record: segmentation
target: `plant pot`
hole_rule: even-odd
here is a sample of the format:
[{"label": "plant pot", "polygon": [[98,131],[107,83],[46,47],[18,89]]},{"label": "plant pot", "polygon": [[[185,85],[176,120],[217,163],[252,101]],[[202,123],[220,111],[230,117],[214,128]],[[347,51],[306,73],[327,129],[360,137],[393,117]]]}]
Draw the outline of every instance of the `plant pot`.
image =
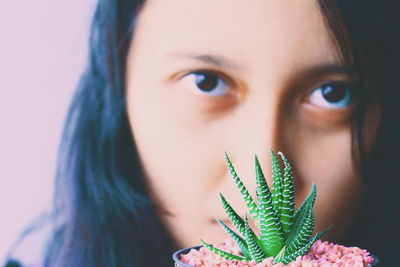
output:
[{"label": "plant pot", "polygon": [[193,265],[188,264],[180,260],[180,256],[183,254],[188,254],[191,249],[195,249],[197,250],[201,248],[203,246],[195,246],[193,247],[185,248],[177,251],[172,255],[173,259],[175,262],[175,267],[193,267]]},{"label": "plant pot", "polygon": [[[193,247],[185,248],[177,251],[174,253],[172,257],[175,263],[174,267],[195,267],[195,266],[188,264],[180,260],[180,256],[183,254],[188,254],[191,249],[195,249],[197,250],[201,248],[203,246],[195,246]],[[370,266],[368,267],[376,267],[380,266],[379,261],[379,260],[375,255],[371,254],[375,260],[375,262]]]}]

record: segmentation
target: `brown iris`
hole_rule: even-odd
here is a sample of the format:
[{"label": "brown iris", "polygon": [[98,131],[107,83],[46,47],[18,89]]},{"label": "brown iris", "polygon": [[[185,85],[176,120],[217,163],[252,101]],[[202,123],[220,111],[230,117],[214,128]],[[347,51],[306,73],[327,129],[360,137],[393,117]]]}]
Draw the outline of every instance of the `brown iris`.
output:
[{"label": "brown iris", "polygon": [[205,92],[209,92],[211,91],[217,86],[219,77],[215,75],[214,74],[201,72],[195,72],[196,76],[195,80],[197,85],[199,89]]},{"label": "brown iris", "polygon": [[346,96],[346,92],[347,88],[343,85],[339,84],[328,84],[330,85],[325,85],[321,87],[322,95],[326,100],[332,103],[335,103],[340,101]]}]

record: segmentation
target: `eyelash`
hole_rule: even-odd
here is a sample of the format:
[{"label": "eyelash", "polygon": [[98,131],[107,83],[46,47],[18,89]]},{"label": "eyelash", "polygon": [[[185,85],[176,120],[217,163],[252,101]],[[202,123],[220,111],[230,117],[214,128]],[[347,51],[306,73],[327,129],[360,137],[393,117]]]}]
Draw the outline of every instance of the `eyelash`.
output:
[{"label": "eyelash", "polygon": [[[340,109],[347,108],[353,101],[352,91],[351,89],[353,86],[347,82],[337,81],[328,81],[324,83],[317,86],[319,87],[313,87],[305,97],[310,100],[311,98],[314,100],[321,100],[321,94],[314,93],[319,89],[325,88],[329,86],[330,87],[334,87],[338,85],[340,86],[344,86],[346,91],[346,97],[350,97],[349,103],[347,103],[345,107],[339,107],[338,108],[339,104],[334,103],[330,109]],[[228,88],[227,91],[232,91],[231,87],[235,88],[236,84],[232,80],[222,73],[218,71],[212,70],[201,69],[197,70],[193,70],[183,75],[182,79],[192,74],[214,75],[216,78],[226,84]],[[198,92],[201,90],[196,90],[199,94],[212,96],[213,97],[220,97],[222,94],[213,95],[213,94],[202,92]],[[314,105],[323,108],[328,108],[320,104],[318,105]],[[306,101],[310,103],[312,101]],[[220,83],[218,81],[217,85]]]},{"label": "eyelash", "polygon": [[[344,109],[349,107],[353,102],[353,86],[347,82],[343,82],[331,81],[330,82],[326,82],[320,85],[313,88],[311,93],[307,94],[308,102],[319,102],[324,101],[329,102],[329,104],[323,103],[317,103],[319,104],[314,103],[314,105],[321,108],[338,109]],[[333,90],[339,88],[344,90],[344,92],[335,90]],[[339,100],[337,98],[339,94]],[[334,99],[328,99],[329,97]]]},{"label": "eyelash", "polygon": [[[207,70],[202,69],[198,70],[194,70],[187,73],[180,79],[182,79],[192,74],[196,74],[211,75],[215,76],[219,81],[221,81],[226,84],[228,88],[236,87],[236,85],[232,80],[222,73],[218,71],[212,70]],[[228,91],[232,90],[233,89],[228,89]],[[206,94],[208,93],[204,93],[202,94]],[[207,95],[211,95],[213,94],[209,94]],[[218,83],[219,85],[219,82]]]}]

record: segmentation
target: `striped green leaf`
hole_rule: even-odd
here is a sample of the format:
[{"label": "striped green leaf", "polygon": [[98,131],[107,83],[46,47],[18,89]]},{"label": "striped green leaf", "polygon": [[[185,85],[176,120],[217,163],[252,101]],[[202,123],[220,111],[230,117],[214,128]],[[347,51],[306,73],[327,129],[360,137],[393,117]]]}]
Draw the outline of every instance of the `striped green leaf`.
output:
[{"label": "striped green leaf", "polygon": [[316,195],[316,187],[314,183],[313,182],[311,190],[305,201],[303,201],[303,202],[296,212],[294,216],[294,223],[297,221],[299,216],[305,211],[302,211],[308,207],[305,206],[308,206],[311,202],[311,206],[313,206],[315,201]]},{"label": "striped green leaf", "polygon": [[219,223],[223,228],[231,237],[235,242],[237,244],[246,260],[251,260],[251,257],[248,250],[248,247],[245,240],[237,234],[231,229],[223,222],[221,220],[217,219],[217,220]]},{"label": "striped green leaf", "polygon": [[247,217],[246,215],[245,222],[245,230],[246,234],[245,236],[245,240],[248,246],[250,257],[258,263],[262,261],[267,257],[259,245],[259,243],[255,237],[254,233],[249,226]]},{"label": "striped green leaf", "polygon": [[274,256],[278,254],[281,249],[283,245],[284,239],[282,233],[282,229],[280,221],[277,213],[272,203],[272,197],[258,160],[257,156],[255,156],[255,165],[256,173],[257,189],[256,187],[258,202],[259,225],[260,235],[260,240],[262,243],[262,248],[265,253],[269,256]]},{"label": "striped green leaf", "polygon": [[282,152],[278,152],[284,163],[284,171],[283,188],[282,203],[281,210],[280,219],[282,226],[285,239],[289,234],[291,228],[293,224],[294,214],[294,203],[295,205],[294,196],[294,185],[292,172],[292,168],[290,164]]},{"label": "striped green leaf", "polygon": [[230,220],[234,225],[241,235],[244,236],[245,234],[245,225],[244,220],[240,217],[226,200],[222,194],[220,192],[220,197],[222,204],[223,208],[227,214]]},{"label": "striped green leaf", "polygon": [[208,249],[212,252],[218,255],[219,256],[224,258],[228,260],[237,260],[242,261],[240,260],[245,260],[245,258],[240,256],[229,253],[214,247],[213,245],[208,244],[202,240],[201,239],[201,243]]},{"label": "striped green leaf", "polygon": [[279,216],[280,216],[281,212],[281,208],[283,195],[282,182],[282,176],[278,160],[275,154],[271,148],[270,151],[272,163],[272,174],[273,186],[272,195],[273,205]]},{"label": "striped green leaf", "polygon": [[256,221],[258,218],[257,208],[255,203],[253,199],[246,188],[237,174],[226,152],[225,153],[225,159],[227,163],[228,167],[229,170],[233,178],[235,183],[238,187],[239,191],[244,199],[246,205],[254,221]]},{"label": "striped green leaf", "polygon": [[332,225],[328,227],[323,231],[321,232],[316,234],[310,241],[306,242],[303,247],[292,251],[292,252],[285,255],[285,259],[281,261],[282,263],[287,264],[294,260],[299,256],[306,254],[309,249],[314,243],[315,241],[320,239],[324,234],[332,228]]},{"label": "striped green leaf", "polygon": [[287,245],[287,254],[291,254],[306,245],[310,238],[314,229],[314,213],[312,209],[310,209],[307,216],[298,233],[295,234],[295,238],[291,241],[291,243]]},{"label": "striped green leaf", "polygon": [[301,256],[307,253],[316,240],[320,239],[324,234],[332,228],[332,225],[328,227],[323,231],[319,233],[318,233],[311,239],[301,248],[295,251],[289,255],[285,256],[285,257],[282,261],[282,263],[287,264],[295,260],[299,256]]},{"label": "striped green leaf", "polygon": [[281,262],[284,259],[286,250],[286,246],[285,245],[274,259],[274,262],[277,263]]},{"label": "striped green leaf", "polygon": [[318,235],[316,235],[301,248],[297,250],[291,254],[286,256],[285,257],[281,262],[284,264],[287,264],[295,260],[296,260],[297,257],[306,254],[315,241],[318,239]]},{"label": "striped green leaf", "polygon": [[295,218],[294,217],[294,222],[290,232],[285,242],[287,244],[285,245],[290,245],[297,236],[298,235],[306,220],[309,213],[313,208],[313,206],[315,201],[316,193],[315,183],[314,185],[313,183],[311,191],[307,198],[303,203],[297,212]]},{"label": "striped green leaf", "polygon": [[331,225],[326,228],[326,229],[319,233],[317,233],[317,241],[319,239],[334,226],[332,225]]}]

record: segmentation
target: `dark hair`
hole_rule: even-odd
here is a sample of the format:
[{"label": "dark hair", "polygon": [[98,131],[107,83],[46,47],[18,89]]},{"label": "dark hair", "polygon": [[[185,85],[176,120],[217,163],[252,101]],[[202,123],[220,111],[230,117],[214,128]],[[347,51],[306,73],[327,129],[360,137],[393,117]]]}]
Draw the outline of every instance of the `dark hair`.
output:
[{"label": "dark hair", "polygon": [[65,221],[55,235],[46,260],[46,266],[72,267],[83,266],[165,266],[175,248],[148,197],[143,181],[138,157],[129,128],[125,107],[124,81],[126,58],[135,23],[134,18],[145,1],[133,0],[100,0],[94,15],[91,29],[88,66],[81,79],[69,111],[59,153],[55,199],[56,206],[55,215]]},{"label": "dark hair", "polygon": [[352,226],[342,241],[348,245],[355,245],[365,248],[381,257],[382,265],[391,266],[397,262],[396,255],[400,249],[398,231],[394,230],[400,225],[400,216],[399,212],[400,198],[398,191],[400,184],[400,121],[399,111],[400,89],[397,80],[400,75],[400,2],[395,0],[374,1],[370,0],[355,0],[349,1],[321,0],[320,5],[343,57],[343,62],[354,70],[354,75],[358,85],[357,100],[353,123],[353,155],[360,173],[364,181],[363,186],[362,205]]},{"label": "dark hair", "polygon": [[[55,233],[48,251],[46,266],[56,267],[147,266],[164,266],[172,264],[171,255],[176,247],[162,223],[149,197],[143,181],[139,159],[127,120],[124,88],[125,68],[128,50],[134,31],[135,19],[143,4],[144,0],[99,0],[91,29],[89,62],[78,87],[69,112],[60,149],[55,198],[55,217],[63,219],[62,225]],[[393,262],[399,248],[398,241],[389,235],[398,221],[396,209],[400,194],[395,191],[399,189],[400,157],[400,139],[398,110],[399,92],[395,80],[400,77],[399,2],[387,0],[378,1],[366,0],[319,0],[321,11],[342,56],[343,64],[350,66],[358,85],[357,107],[353,120],[353,156],[365,181],[363,206],[343,243],[364,247],[381,257],[384,263]]]}]

